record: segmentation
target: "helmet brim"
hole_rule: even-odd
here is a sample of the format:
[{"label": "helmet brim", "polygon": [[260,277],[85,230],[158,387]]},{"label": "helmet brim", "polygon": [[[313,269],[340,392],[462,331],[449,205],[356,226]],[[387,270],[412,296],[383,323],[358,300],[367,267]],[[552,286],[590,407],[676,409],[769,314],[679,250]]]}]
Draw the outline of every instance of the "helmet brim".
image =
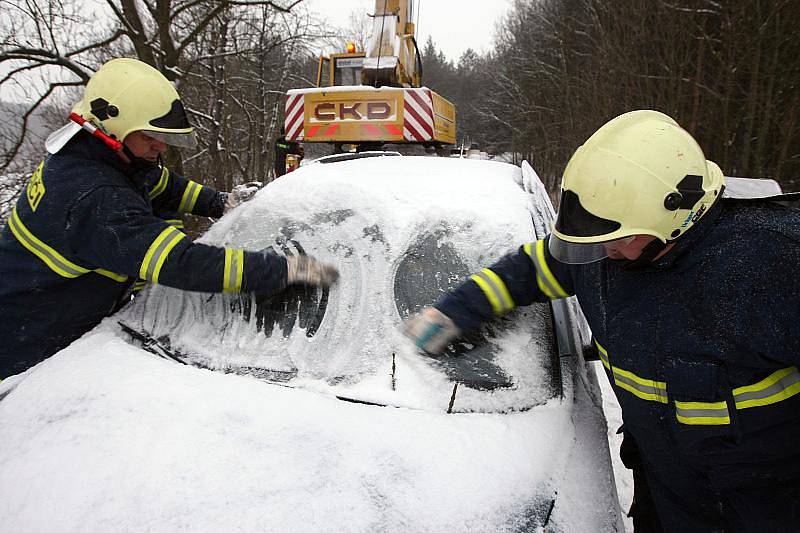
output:
[{"label": "helmet brim", "polygon": [[595,262],[604,259],[609,255],[602,243],[590,242],[592,243],[577,243],[564,240],[558,237],[555,233],[551,233],[548,242],[548,248],[551,255],[557,260],[563,263],[570,264],[585,264]]},{"label": "helmet brim", "polygon": [[197,140],[195,132],[193,130],[185,133],[172,133],[160,131],[144,130],[140,130],[146,135],[169,145],[181,148],[194,148],[197,144]]}]

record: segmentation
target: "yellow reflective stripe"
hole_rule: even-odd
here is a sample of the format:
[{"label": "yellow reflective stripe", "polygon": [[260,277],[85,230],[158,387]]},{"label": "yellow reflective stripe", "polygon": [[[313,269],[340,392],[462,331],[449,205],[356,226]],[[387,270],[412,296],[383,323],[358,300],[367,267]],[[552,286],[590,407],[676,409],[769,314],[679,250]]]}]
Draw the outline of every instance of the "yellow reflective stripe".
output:
[{"label": "yellow reflective stripe", "polygon": [[487,281],[478,275],[476,274],[471,276],[471,279],[477,283],[482,290],[489,301],[492,307],[495,314],[502,314],[502,306],[495,293]]},{"label": "yellow reflective stripe", "polygon": [[179,207],[179,212],[191,213],[202,189],[202,186],[190,180],[187,184],[182,197]]},{"label": "yellow reflective stripe", "polygon": [[533,259],[532,250],[532,243],[528,243],[523,246],[523,249],[528,256],[532,259]]},{"label": "yellow reflective stripe", "polygon": [[17,239],[23,246],[40,259],[52,270],[59,275],[68,278],[75,278],[91,271],[68,260],[51,247],[34,236],[24,225],[20,219],[16,207],[12,211],[11,217],[8,220],[9,227]]},{"label": "yellow reflective stripe", "polygon": [[667,394],[666,383],[648,379],[642,378],[631,372],[613,366],[612,371],[614,376],[615,384],[642,399],[663,403],[668,403]]},{"label": "yellow reflective stripe", "polygon": [[800,392],[800,374],[795,366],[776,371],[766,378],[754,384],[733,389],[733,395],[736,407],[740,409],[769,405],[792,397]]},{"label": "yellow reflective stripe", "polygon": [[225,260],[223,284],[223,292],[241,292],[243,274],[244,254],[243,250],[229,249],[225,248]]},{"label": "yellow reflective stripe", "polygon": [[94,272],[109,278],[115,281],[120,282],[124,282],[128,279],[127,276],[118,274],[104,269],[95,269]]},{"label": "yellow reflective stripe", "polygon": [[172,249],[185,235],[175,228],[170,226],[165,229],[156,237],[146,253],[141,265],[140,270],[139,277],[143,279],[154,283],[158,283],[160,271],[169,253]]},{"label": "yellow reflective stripe", "polygon": [[499,315],[513,309],[515,305],[505,284],[499,276],[487,267],[480,272],[473,275],[471,279],[477,283],[484,293],[492,306],[494,312]]},{"label": "yellow reflective stripe", "polygon": [[524,252],[528,255],[534,265],[534,269],[537,272],[536,279],[538,287],[542,293],[550,299],[557,299],[556,295],[552,292],[550,288],[546,286],[541,277],[538,273],[538,269],[536,269],[535,260],[533,254],[532,247],[532,243],[528,243],[523,246]]},{"label": "yellow reflective stripe", "polygon": [[726,401],[714,402],[685,402],[675,401],[676,409],[676,416],[679,422],[689,425],[725,425],[730,424],[730,419]]},{"label": "yellow reflective stripe", "polygon": [[549,292],[557,298],[565,298],[570,296],[562,287],[553,274],[546,262],[544,250],[544,240],[539,240],[536,244],[536,248],[535,255],[531,257],[537,270],[537,278],[540,278],[540,283],[550,288]]},{"label": "yellow reflective stripe", "polygon": [[118,282],[123,282],[127,280],[127,276],[122,275],[103,269],[90,270],[80,266],[68,260],[51,247],[33,235],[21,221],[15,207],[8,222],[9,227],[19,242],[27,249],[42,260],[49,268],[62,277],[75,278],[92,271]]},{"label": "yellow reflective stripe", "polygon": [[606,368],[610,370],[611,368],[607,351],[595,340],[595,345],[597,346],[600,359],[603,364]]},{"label": "yellow reflective stripe", "polygon": [[179,219],[170,219],[164,221],[168,223],[168,224],[176,228],[181,230],[184,229],[184,225],[183,220]]},{"label": "yellow reflective stripe", "polygon": [[134,284],[132,288],[133,292],[138,292],[142,290],[147,286],[148,282],[144,280],[138,279]]},{"label": "yellow reflective stripe", "polygon": [[151,200],[163,193],[167,186],[169,181],[169,171],[165,166],[162,170],[159,181],[155,186],[149,193],[149,197]]}]

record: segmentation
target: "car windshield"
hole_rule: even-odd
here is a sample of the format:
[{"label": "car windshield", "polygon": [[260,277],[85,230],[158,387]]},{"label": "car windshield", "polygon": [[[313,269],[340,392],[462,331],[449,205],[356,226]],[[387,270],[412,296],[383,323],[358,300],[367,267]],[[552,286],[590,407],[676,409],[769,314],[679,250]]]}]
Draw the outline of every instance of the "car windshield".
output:
[{"label": "car windshield", "polygon": [[[439,358],[420,355],[398,330],[402,319],[432,303],[471,274],[521,244],[535,239],[546,225],[540,200],[520,188],[519,167],[498,163],[430,158],[393,157],[304,166],[287,178],[272,183],[251,200],[214,225],[201,242],[290,255],[309,254],[338,265],[342,278],[332,288],[291,287],[281,294],[238,295],[189,293],[162,287],[151,287],[120,315],[120,321],[190,364],[224,372],[232,372],[366,402],[426,409],[445,409],[452,400],[456,412],[526,410],[559,394],[561,383],[549,304],[538,304],[516,311],[464,337]],[[430,175],[438,175],[439,182],[431,184]],[[454,399],[453,385],[460,385]]]}]

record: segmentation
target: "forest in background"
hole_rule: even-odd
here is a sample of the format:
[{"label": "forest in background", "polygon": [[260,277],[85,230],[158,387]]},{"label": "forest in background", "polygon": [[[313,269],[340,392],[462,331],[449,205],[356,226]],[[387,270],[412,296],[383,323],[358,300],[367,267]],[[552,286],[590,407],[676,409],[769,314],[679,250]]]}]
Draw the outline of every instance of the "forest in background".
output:
[{"label": "forest in background", "polygon": [[[477,144],[485,151],[531,162],[551,192],[557,191],[562,170],[574,150],[604,122],[625,111],[651,107],[671,115],[698,139],[708,158],[718,163],[727,175],[774,178],[788,191],[800,190],[800,137],[797,124],[800,101],[800,3],[796,0],[513,0],[511,9],[495,30],[494,48],[483,55],[468,49],[457,61],[449,61],[430,39],[423,47],[423,83],[452,101],[457,107],[459,145]],[[0,212],[4,211],[42,155],[43,138],[63,120],[91,73],[105,60],[118,56],[136,57],[160,69],[176,85],[198,130],[199,146],[193,150],[170,154],[169,164],[200,181],[225,191],[244,181],[269,181],[273,146],[282,124],[284,95],[287,89],[312,86],[320,47],[342,48],[348,40],[364,46],[369,18],[353,14],[350,28],[331,28],[306,10],[303,0],[96,0],[107,18],[99,25],[96,11],[89,13],[82,2],[67,0],[0,0],[0,101],[5,93],[27,93],[24,107],[3,105],[0,123],[0,176]],[[29,84],[35,74],[49,83]]]}]

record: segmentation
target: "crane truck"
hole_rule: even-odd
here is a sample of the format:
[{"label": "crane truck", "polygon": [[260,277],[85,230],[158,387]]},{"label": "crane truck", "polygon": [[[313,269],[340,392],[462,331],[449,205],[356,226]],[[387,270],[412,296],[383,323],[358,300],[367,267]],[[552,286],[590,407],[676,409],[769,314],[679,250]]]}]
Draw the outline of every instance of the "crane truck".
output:
[{"label": "crane truck", "polygon": [[353,44],[348,44],[347,52],[319,57],[316,87],[289,90],[286,99],[284,128],[287,140],[308,143],[331,143],[339,148],[350,145],[358,150],[373,149],[389,143],[418,144],[441,149],[456,142],[456,119],[454,105],[421,83],[422,66],[415,38],[415,25],[413,21],[413,0],[375,0],[372,32],[366,51],[358,52]]}]

